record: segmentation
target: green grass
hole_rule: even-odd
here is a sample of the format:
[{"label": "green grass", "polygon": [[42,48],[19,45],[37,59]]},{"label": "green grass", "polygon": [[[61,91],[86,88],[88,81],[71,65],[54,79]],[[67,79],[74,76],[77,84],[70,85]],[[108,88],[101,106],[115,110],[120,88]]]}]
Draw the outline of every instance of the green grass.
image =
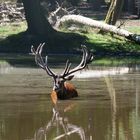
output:
[{"label": "green grass", "polygon": [[[87,39],[83,43],[87,45],[90,49],[92,49],[95,54],[104,55],[108,55],[116,54],[114,55],[127,54],[136,54],[140,53],[140,45],[134,43],[127,40],[122,37],[116,36],[117,35],[112,36],[109,34],[101,35],[103,34],[97,34],[95,28],[94,30],[86,26],[82,26],[84,27],[80,27],[80,31],[75,32],[82,35],[82,36],[86,36]],[[0,39],[1,37],[0,44],[0,49],[4,50],[7,52],[30,52],[30,42],[27,41],[27,37],[22,33],[20,32],[24,32],[27,28],[27,27],[25,22],[21,22],[20,24],[13,24],[2,26],[0,26]],[[130,27],[125,27],[130,31],[136,33],[140,33],[140,27],[136,26]],[[75,42],[72,40],[71,43],[73,44],[68,44],[66,40],[66,42],[67,46],[65,47],[61,47],[61,51],[62,53],[63,49],[68,49],[66,47],[70,46],[70,47],[74,45],[75,48],[78,47],[78,39],[76,44],[72,43]],[[67,32],[66,29],[64,27],[63,30]],[[72,36],[69,40],[73,39]],[[61,43],[62,41],[63,43],[63,39],[61,39]],[[52,48],[49,50],[53,50],[53,47]],[[57,45],[60,43],[58,41]],[[49,46],[46,48],[49,49]],[[55,49],[56,47],[56,46],[54,47]]]},{"label": "green grass", "polygon": [[[118,55],[122,54],[126,55],[139,54],[140,52],[140,45],[137,44],[122,37],[116,35],[112,35],[108,33],[109,34],[98,34],[98,29],[91,28],[86,26],[78,25],[79,29],[78,31],[78,28],[76,32],[83,34],[81,35],[86,35],[87,39],[85,43],[86,43],[89,48],[90,46],[90,50],[91,49],[97,54],[103,55],[107,54],[114,55],[112,54]],[[140,27],[138,26],[126,26],[125,29],[136,34],[140,34]],[[68,29],[70,25],[68,24],[66,24],[62,27],[64,31]]]},{"label": "green grass", "polygon": [[19,23],[15,23],[7,25],[0,26],[0,38],[4,38],[8,36],[18,34],[19,32],[23,32],[24,31],[27,29],[27,26],[25,22],[21,22]]},{"label": "green grass", "polygon": [[140,45],[133,43],[124,39],[124,38],[116,36],[105,35],[89,33],[90,34],[87,34],[88,39],[87,41],[87,45],[90,46],[91,50],[92,48],[94,52],[98,52],[102,54],[105,54],[107,52],[109,54],[113,54],[130,53],[140,53]]},{"label": "green grass", "polygon": [[95,61],[92,62],[93,65],[100,65],[103,66],[101,65],[110,66],[118,66],[122,65],[135,64],[140,64],[140,57],[106,57],[102,58],[95,58]]},{"label": "green grass", "polygon": [[[136,34],[140,34],[140,27],[138,26],[126,26],[125,29],[131,32]],[[139,20],[139,22],[140,22],[140,21]]]}]

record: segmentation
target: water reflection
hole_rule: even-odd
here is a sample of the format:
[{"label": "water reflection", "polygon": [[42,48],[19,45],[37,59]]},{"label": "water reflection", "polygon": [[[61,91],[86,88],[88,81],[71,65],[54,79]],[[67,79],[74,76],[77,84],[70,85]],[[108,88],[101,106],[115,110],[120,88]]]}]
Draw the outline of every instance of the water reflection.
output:
[{"label": "water reflection", "polygon": [[[50,100],[50,92],[52,88],[52,83],[50,78],[46,76],[45,78],[42,70],[31,68],[13,68],[8,71],[5,74],[1,73],[0,82],[0,140],[34,140],[57,139],[66,140],[70,139],[75,140],[114,140],[140,140],[140,86],[140,68],[138,65],[134,67],[129,66],[126,73],[121,73],[105,75],[98,76],[87,78],[76,78],[72,81],[77,88],[80,96],[74,99],[66,101],[59,101],[57,106],[58,107],[54,109]],[[112,68],[98,67],[93,66],[90,70],[95,71],[99,69],[101,72],[113,69]],[[62,71],[59,69],[55,69],[55,71]],[[116,68],[117,71],[120,68]]]},{"label": "water reflection", "polygon": [[91,66],[89,69],[81,71],[82,72],[77,72],[75,75],[76,78],[90,78],[97,77],[101,77],[109,75],[113,76],[114,75],[118,75],[122,74],[121,75],[129,73],[138,72],[140,72],[140,65],[134,65],[130,64],[132,65],[129,64],[128,66],[124,65],[125,66],[119,66],[113,67],[109,66],[111,67],[107,66],[109,67],[105,66],[100,66],[102,67],[98,66]]},{"label": "water reflection", "polygon": [[9,73],[10,70],[13,69],[12,65],[11,67],[9,63],[5,62],[1,62],[0,65],[0,74],[5,74]]},{"label": "water reflection", "polygon": [[[136,80],[136,96],[134,97],[135,99],[135,103],[136,103],[134,108],[133,110],[133,105],[130,107],[128,107],[129,104],[126,105],[128,106],[121,106],[119,100],[117,103],[117,95],[116,91],[114,87],[115,87],[112,77],[105,77],[105,81],[107,86],[108,91],[111,101],[111,114],[112,130],[111,140],[118,140],[122,139],[133,140],[138,140],[140,137],[137,132],[139,129],[140,128],[136,128],[134,131],[133,126],[135,129],[135,125],[138,124],[139,119],[140,119],[138,113],[139,115],[139,98],[140,88],[138,89],[139,86],[137,84],[139,84],[140,82],[139,80]],[[135,122],[134,124],[133,119],[135,118]],[[132,116],[135,117],[132,119]],[[133,103],[132,101],[131,103]],[[123,114],[122,112],[123,110]]]},{"label": "water reflection", "polygon": [[63,138],[64,140],[64,138],[68,140],[68,139],[72,139],[71,135],[78,134],[76,135],[80,138],[77,139],[84,140],[85,140],[85,134],[84,130],[80,127],[70,123],[67,117],[65,117],[61,116],[60,112],[55,108],[54,107],[52,111],[53,113],[51,120],[45,125],[46,126],[40,128],[36,131],[33,139],[31,140],[50,140],[48,139],[53,140],[51,139],[56,140],[58,140]]},{"label": "water reflection", "polygon": [[87,78],[98,77],[102,77],[108,75],[114,75],[121,74],[125,74],[129,72],[129,68],[125,67],[114,67],[116,68],[111,68],[105,69],[107,68],[95,70],[88,70],[80,72],[77,72],[75,75],[76,78]]}]

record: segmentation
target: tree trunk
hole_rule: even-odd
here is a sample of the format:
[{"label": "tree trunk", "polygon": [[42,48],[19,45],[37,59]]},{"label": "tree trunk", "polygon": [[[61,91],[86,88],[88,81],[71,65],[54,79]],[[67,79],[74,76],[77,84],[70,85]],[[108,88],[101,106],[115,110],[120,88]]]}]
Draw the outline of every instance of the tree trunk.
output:
[{"label": "tree trunk", "polygon": [[115,25],[116,23],[118,18],[119,18],[123,5],[124,0],[112,0],[111,3],[111,4],[109,8],[108,12],[106,16],[105,22],[108,24]]},{"label": "tree trunk", "polygon": [[43,13],[43,8],[40,6],[42,6],[40,2],[40,0],[23,0],[24,7],[25,11],[25,15],[27,22],[28,27],[28,31],[30,34],[37,35],[46,35],[44,36],[49,37],[51,33],[52,36],[55,32],[55,31],[52,27],[48,21],[46,16],[44,12]]},{"label": "tree trunk", "polygon": [[114,10],[114,6],[115,0],[112,0],[109,8],[105,19],[105,23],[110,24],[111,24],[112,16]]},{"label": "tree trunk", "polygon": [[76,23],[89,26],[92,27],[94,27],[100,29],[105,32],[108,32],[116,34],[120,36],[122,36],[132,41],[134,41],[139,44],[140,44],[140,36],[134,34],[128,31],[117,27],[112,25],[107,24],[103,22],[98,21],[85,17],[78,15],[66,15],[68,16],[63,16],[57,24],[58,27],[62,24],[70,22],[68,23]]}]

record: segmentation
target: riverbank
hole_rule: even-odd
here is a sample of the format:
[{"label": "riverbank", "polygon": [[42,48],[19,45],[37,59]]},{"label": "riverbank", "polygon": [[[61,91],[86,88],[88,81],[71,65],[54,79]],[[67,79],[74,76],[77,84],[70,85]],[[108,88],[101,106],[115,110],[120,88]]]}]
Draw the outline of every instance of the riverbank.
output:
[{"label": "riverbank", "polygon": [[[140,45],[136,44],[116,35],[111,36],[110,34],[102,35],[103,34],[98,34],[96,30],[86,27],[80,27],[80,31],[69,31],[69,33],[73,32],[78,33],[78,34],[77,38],[81,36],[83,36],[83,44],[84,44],[91,50],[92,50],[95,55],[104,56],[108,55],[113,56],[111,55],[118,56],[139,56],[140,54]],[[26,22],[22,22],[18,23],[13,23],[8,25],[2,26],[0,26],[0,52],[7,53],[29,53],[32,42],[36,41],[39,38],[33,39],[35,40],[30,40],[30,36],[25,32],[27,28]],[[71,36],[72,37],[68,39],[73,41],[70,42],[72,43],[67,45],[67,40],[64,45],[65,46],[47,46],[47,50],[49,50],[49,53],[54,53],[63,54],[75,52],[75,48],[76,49],[80,47],[77,44],[78,41]],[[140,26],[135,25],[131,26],[132,25],[132,21],[131,20],[131,25],[127,24],[128,25],[123,28],[126,28],[131,31],[135,33],[140,34]],[[74,51],[67,51],[69,46],[70,47],[72,46],[74,49],[75,47]],[[67,32],[67,31],[63,29],[63,31]],[[63,44],[62,40],[61,43]],[[71,50],[70,48],[68,49]]]},{"label": "riverbank", "polygon": [[[50,43],[47,47],[47,52],[52,53],[65,54],[78,53],[77,49],[78,50],[80,46],[80,44],[84,44],[97,56],[139,56],[140,54],[140,45],[136,44],[125,39],[121,37],[114,35],[107,34],[101,35],[103,34],[97,34],[98,30],[84,26],[76,27],[75,25],[72,27],[63,27],[62,32],[63,30],[64,34],[62,33],[56,40],[57,36],[55,38],[54,36],[54,41]],[[44,42],[43,38],[38,37],[34,37],[26,33],[27,27],[25,19],[26,18],[22,18],[20,22],[19,21],[9,22],[7,25],[5,21],[4,24],[1,24],[0,29],[0,52],[7,53],[28,53],[30,52],[30,48],[32,44],[38,45],[40,42]],[[140,34],[140,20],[132,19],[131,20],[122,18],[124,19],[119,20],[117,24],[118,25],[119,25],[123,22],[121,28],[123,28],[132,32],[136,34]],[[94,12],[96,13],[92,15],[93,18],[97,18],[98,21],[99,13]],[[4,9],[8,7],[3,5],[2,5],[3,10]],[[11,2],[10,5],[8,3],[7,5],[11,7],[13,6]],[[5,18],[10,17],[5,14]],[[20,8],[20,10],[23,11],[23,7]],[[22,17],[23,17],[23,12],[22,14],[21,18]],[[48,42],[46,44],[50,41],[44,41]],[[68,32],[68,37],[67,35]]]}]

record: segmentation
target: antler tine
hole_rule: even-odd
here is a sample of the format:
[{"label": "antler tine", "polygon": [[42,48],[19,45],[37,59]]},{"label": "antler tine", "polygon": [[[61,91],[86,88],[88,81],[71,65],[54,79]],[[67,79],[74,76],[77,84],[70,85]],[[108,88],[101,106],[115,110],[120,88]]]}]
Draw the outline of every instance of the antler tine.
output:
[{"label": "antler tine", "polygon": [[82,59],[81,62],[76,68],[80,67],[86,63],[86,60],[85,62],[87,55],[88,55],[86,46],[82,45],[81,45],[83,53]]},{"label": "antler tine", "polygon": [[[43,43],[40,43],[36,50],[36,52],[34,48],[35,54],[34,52],[35,58],[36,65],[37,63],[41,68],[45,70],[45,67],[44,62],[41,56],[42,50],[45,43],[41,44]],[[33,47],[32,46],[32,48],[33,48]]]},{"label": "antler tine", "polygon": [[[87,49],[86,46],[82,45],[81,45],[83,53],[82,59],[79,65],[71,70],[68,70],[66,74],[64,75],[66,76],[70,75],[75,72],[83,69],[87,66],[87,62],[88,56],[89,54]],[[69,69],[70,69],[70,68],[69,67]]]},{"label": "antler tine", "polygon": [[47,61],[47,55],[46,58],[45,63],[41,55],[43,49],[43,45],[44,47],[45,43],[40,43],[36,50],[35,50],[33,46],[31,46],[31,51],[33,54],[34,56],[35,54],[35,60],[36,64],[40,66],[40,67],[46,71],[49,76],[55,77],[56,74],[51,70],[50,69],[48,66]]},{"label": "antler tine", "polygon": [[31,52],[33,56],[34,54],[35,56],[36,52],[33,45],[31,47]]},{"label": "antler tine", "polygon": [[63,75],[65,75],[66,72],[69,64],[69,60],[67,60],[65,66],[65,68],[62,74]]},{"label": "antler tine", "polygon": [[48,74],[49,75],[55,77],[57,75],[49,68],[48,63],[48,57],[47,55],[45,59],[45,63],[44,66],[45,64],[45,69]]},{"label": "antler tine", "polygon": [[41,54],[43,47],[45,44],[46,43],[40,43],[36,50],[35,49],[33,45],[31,47],[31,51],[33,55],[40,54]]},{"label": "antler tine", "polygon": [[[31,49],[32,55],[35,55],[35,59],[36,65],[37,63],[42,69],[43,67],[40,63],[40,61],[38,64],[37,54],[37,49],[36,51],[33,45],[32,44]],[[39,46],[38,45],[38,47],[39,47]]]},{"label": "antler tine", "polygon": [[73,69],[71,71],[81,68],[82,69],[86,64],[86,60],[87,54],[88,56],[87,50],[85,46],[81,46],[82,48],[83,54],[82,59],[79,65]]},{"label": "antler tine", "polygon": [[42,43],[40,43],[36,50],[36,54],[39,54],[41,46],[42,46]]},{"label": "antler tine", "polygon": [[66,76],[67,74],[70,70],[71,66],[71,63],[69,63],[67,70],[65,74]]},{"label": "antler tine", "polygon": [[46,43],[42,43],[38,46],[37,50],[37,54],[41,55],[43,47],[45,44]]},{"label": "antler tine", "polygon": [[45,63],[45,65],[44,63],[46,73],[50,76],[55,77],[56,75],[49,67],[47,62],[47,58],[48,58],[46,55]]},{"label": "antler tine", "polygon": [[71,66],[71,62],[70,64],[68,59],[66,62],[66,64],[65,68],[62,74],[61,75],[65,77],[65,74],[66,76],[69,71]]}]

